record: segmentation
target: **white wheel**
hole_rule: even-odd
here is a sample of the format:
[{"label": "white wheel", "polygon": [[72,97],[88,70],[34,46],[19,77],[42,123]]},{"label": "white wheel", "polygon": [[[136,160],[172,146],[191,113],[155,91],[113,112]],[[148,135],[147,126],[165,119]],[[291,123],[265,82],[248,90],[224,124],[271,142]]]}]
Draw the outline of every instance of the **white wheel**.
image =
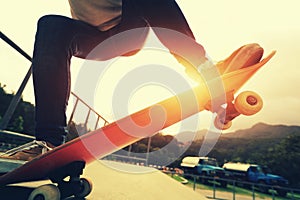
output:
[{"label": "white wheel", "polygon": [[216,116],[214,121],[214,125],[217,129],[222,130],[224,130],[229,129],[232,125],[232,121],[230,121],[225,124],[224,124],[218,116]]},{"label": "white wheel", "polygon": [[251,115],[255,114],[261,110],[263,105],[263,103],[262,99],[257,93],[249,91],[247,91],[239,94],[235,100],[234,105],[236,110],[240,113],[244,115]]},{"label": "white wheel", "polygon": [[90,194],[92,190],[92,184],[91,180],[84,178],[82,178],[80,179],[81,183],[81,187],[82,187],[80,192],[75,194],[75,197],[82,198],[83,198]]},{"label": "white wheel", "polygon": [[56,186],[52,184],[46,184],[48,185],[43,185],[33,190],[28,199],[29,200],[60,200],[61,196],[60,197],[60,192],[57,186]]}]

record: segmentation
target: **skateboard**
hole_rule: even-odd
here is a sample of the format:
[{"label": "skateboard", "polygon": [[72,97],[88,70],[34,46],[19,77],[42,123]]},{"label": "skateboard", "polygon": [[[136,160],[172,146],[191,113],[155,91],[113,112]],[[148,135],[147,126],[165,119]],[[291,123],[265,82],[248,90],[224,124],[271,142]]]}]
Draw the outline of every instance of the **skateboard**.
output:
[{"label": "skateboard", "polygon": [[[208,110],[218,113],[215,122],[216,127],[222,129],[226,128],[234,118],[241,114],[249,115],[258,112],[257,104],[261,104],[262,99],[258,99],[257,95],[251,92],[238,98],[234,98],[234,95],[241,86],[260,68],[268,62],[276,52],[273,52],[261,61],[258,58],[261,53],[255,54],[251,54],[249,59],[240,66],[236,66],[235,63],[239,63],[239,59],[236,59],[237,55],[243,58],[244,49],[250,46],[245,46],[236,51],[228,58],[217,64],[224,87],[224,91],[226,98],[226,102],[220,102],[215,106],[211,106],[213,98],[211,97],[208,85],[214,84],[214,80],[209,80],[209,83],[200,82],[197,86],[175,96],[171,97],[98,129],[85,134],[66,143],[44,154],[1,176],[0,177],[0,186],[4,186],[9,184],[33,181],[45,179],[50,179],[54,184],[43,185],[35,189],[30,195],[29,199],[37,199],[40,197],[51,200],[65,198],[71,196],[82,198],[88,195],[92,189],[92,184],[90,180],[81,177],[86,164],[106,156],[143,138],[151,136],[163,129],[203,110]],[[222,107],[223,103],[227,103],[227,108]]]}]

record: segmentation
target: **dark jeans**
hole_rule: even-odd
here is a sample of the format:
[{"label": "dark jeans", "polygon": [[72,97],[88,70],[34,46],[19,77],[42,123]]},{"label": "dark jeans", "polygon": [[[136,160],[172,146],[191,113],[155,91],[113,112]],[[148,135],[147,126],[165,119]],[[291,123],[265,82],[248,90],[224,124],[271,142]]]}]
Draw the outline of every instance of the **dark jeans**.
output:
[{"label": "dark jeans", "polygon": [[[34,49],[33,60],[33,77],[35,93],[36,109],[36,138],[39,140],[44,140],[58,146],[63,143],[66,133],[66,109],[70,91],[70,60],[72,56],[86,58],[90,51],[103,41],[112,36],[118,33],[136,28],[144,28],[142,32],[137,32],[138,35],[133,35],[128,44],[136,46],[136,50],[142,48],[144,42],[150,27],[161,27],[177,31],[187,36],[192,40],[182,41],[177,41],[162,33],[158,30],[153,30],[161,42],[172,52],[176,52],[182,49],[189,49],[189,57],[194,60],[196,65],[200,64],[203,58],[205,53],[201,45],[197,44],[191,31],[180,9],[174,0],[123,0],[123,10],[121,23],[115,27],[107,31],[100,31],[94,27],[80,21],[61,16],[53,15],[44,16],[39,20]],[[106,60],[110,57],[119,56],[117,52],[106,48],[106,55],[97,55],[88,59]],[[120,43],[126,43],[126,41],[120,41]],[[117,40],[114,45],[119,44]]]}]

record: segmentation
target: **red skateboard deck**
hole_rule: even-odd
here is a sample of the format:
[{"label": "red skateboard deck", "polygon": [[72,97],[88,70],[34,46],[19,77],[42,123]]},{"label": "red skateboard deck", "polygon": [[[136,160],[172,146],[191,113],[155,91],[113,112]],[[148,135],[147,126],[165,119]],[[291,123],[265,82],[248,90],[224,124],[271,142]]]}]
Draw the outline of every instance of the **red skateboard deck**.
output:
[{"label": "red skateboard deck", "polygon": [[[196,87],[177,95],[164,100],[128,116],[99,129],[88,133],[65,144],[60,146],[45,154],[31,161],[0,177],[0,187],[8,184],[32,181],[48,178],[55,171],[71,163],[80,161],[87,164],[91,162],[104,157],[114,152],[145,137],[148,137],[167,127],[199,112],[207,108],[207,104],[212,100],[208,86],[215,83],[213,79],[207,83],[200,82]],[[272,58],[275,52],[272,52],[269,56],[253,65],[247,67],[235,69],[226,73],[226,68],[221,76],[224,87],[225,94],[235,94],[242,85],[265,64]],[[232,102],[232,97],[228,97]]]}]

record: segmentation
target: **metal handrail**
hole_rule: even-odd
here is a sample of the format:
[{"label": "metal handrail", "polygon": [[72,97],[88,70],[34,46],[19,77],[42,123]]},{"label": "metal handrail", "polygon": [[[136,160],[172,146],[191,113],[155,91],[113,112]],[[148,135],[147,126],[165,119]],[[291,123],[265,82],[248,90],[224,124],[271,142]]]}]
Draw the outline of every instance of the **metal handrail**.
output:
[{"label": "metal handrail", "polygon": [[[8,108],[1,121],[0,126],[0,130],[5,130],[21,98],[23,92],[27,84],[32,72],[32,67],[31,65],[23,80],[17,92],[14,96]],[[24,51],[17,45],[5,35],[0,31],[0,38],[3,40],[27,59],[28,60],[31,62],[32,60],[32,58]]]},{"label": "metal handrail", "polygon": [[109,124],[109,121],[107,120],[96,111],[77,95],[73,92],[70,93],[76,98],[74,106],[69,119],[68,124],[69,126],[72,123],[74,116],[75,113],[79,102],[81,102],[84,106],[88,108],[88,110],[84,125],[85,127],[87,126],[89,117],[91,112],[93,112],[97,117],[96,123],[94,127],[94,130],[96,130],[98,126],[99,120],[100,119],[104,121],[103,126],[107,126],[105,125]]}]

